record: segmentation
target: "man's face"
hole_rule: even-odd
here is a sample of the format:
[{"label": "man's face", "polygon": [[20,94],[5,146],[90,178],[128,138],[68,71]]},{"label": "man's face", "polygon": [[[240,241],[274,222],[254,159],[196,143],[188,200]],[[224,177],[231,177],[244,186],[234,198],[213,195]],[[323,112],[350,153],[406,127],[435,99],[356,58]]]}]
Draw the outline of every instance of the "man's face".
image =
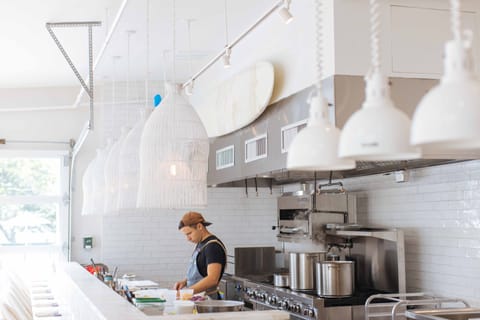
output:
[{"label": "man's face", "polygon": [[194,243],[198,243],[200,242],[202,237],[201,232],[201,230],[198,223],[197,225],[193,226],[186,226],[181,229],[181,232],[186,236],[187,240]]}]

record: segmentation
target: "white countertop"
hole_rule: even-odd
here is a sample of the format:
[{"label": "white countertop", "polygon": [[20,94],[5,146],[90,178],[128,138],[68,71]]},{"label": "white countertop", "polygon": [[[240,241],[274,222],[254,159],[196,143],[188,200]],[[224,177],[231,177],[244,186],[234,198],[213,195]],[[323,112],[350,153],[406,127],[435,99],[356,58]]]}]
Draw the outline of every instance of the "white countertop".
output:
[{"label": "white countertop", "polygon": [[240,319],[259,320],[285,320],[290,318],[287,312],[274,310],[268,311],[251,311],[216,313],[206,313],[186,315],[177,315],[149,316],[145,314],[89,273],[81,266],[77,263],[72,262],[64,265],[57,270],[56,295],[60,303],[64,304],[64,310],[68,309],[72,319],[105,320],[154,320],[158,319],[167,320],[209,319],[222,320]]}]

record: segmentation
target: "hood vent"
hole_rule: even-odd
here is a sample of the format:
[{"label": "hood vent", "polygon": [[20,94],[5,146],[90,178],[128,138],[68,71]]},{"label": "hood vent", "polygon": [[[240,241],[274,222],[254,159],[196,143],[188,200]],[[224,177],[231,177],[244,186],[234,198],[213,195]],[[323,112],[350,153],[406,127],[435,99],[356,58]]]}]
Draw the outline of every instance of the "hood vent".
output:
[{"label": "hood vent", "polygon": [[246,141],[245,142],[245,163],[247,163],[261,159],[266,158],[267,156],[267,133],[262,135]]},{"label": "hood vent", "polygon": [[306,127],[307,123],[307,119],[304,120],[300,121],[299,121],[293,124],[285,126],[281,128],[281,153],[285,153],[288,152],[288,149],[291,143],[297,135],[300,130]]},{"label": "hood vent", "polygon": [[230,146],[220,149],[216,151],[216,170],[219,170],[231,167],[233,167],[235,163],[234,160],[234,152],[235,148],[234,145],[230,145]]},{"label": "hood vent", "polygon": [[[275,185],[314,180],[314,174],[310,172],[299,172],[286,170],[286,163],[288,148],[291,142],[298,132],[306,126],[309,107],[306,101],[314,86],[312,86],[269,106],[261,116],[248,126],[226,135],[210,139],[210,150],[208,180],[208,185],[229,186],[245,185],[245,181],[252,178],[257,178],[256,185]],[[359,109],[364,100],[364,79],[360,76],[335,75],[324,80],[322,86],[325,96],[329,103],[329,114],[335,119],[337,128],[342,128],[350,116]],[[480,158],[480,153],[466,153],[460,157],[446,154],[429,153],[427,149],[422,159],[403,161],[365,162],[357,162],[357,169],[333,172],[333,178],[337,179],[397,171],[448,163],[461,160]],[[392,98],[398,107],[411,117],[419,101],[431,88],[437,84],[439,80],[406,78],[390,78]],[[317,179],[328,179],[330,172],[317,172]],[[261,181],[262,177],[268,180]]]}]

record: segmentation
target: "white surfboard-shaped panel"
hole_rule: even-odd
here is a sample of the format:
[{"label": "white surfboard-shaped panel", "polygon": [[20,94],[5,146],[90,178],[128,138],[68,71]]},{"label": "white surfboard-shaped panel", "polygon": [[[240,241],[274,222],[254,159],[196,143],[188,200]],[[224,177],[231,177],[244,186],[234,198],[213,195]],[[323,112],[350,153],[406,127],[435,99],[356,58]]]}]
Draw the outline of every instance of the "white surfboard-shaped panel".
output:
[{"label": "white surfboard-shaped panel", "polygon": [[227,134],[237,130],[249,124],[262,114],[271,99],[274,83],[274,70],[273,65],[269,62],[262,61],[257,63],[253,66],[246,69],[226,80],[207,94],[199,101],[194,106],[205,127],[209,137],[215,137]]}]

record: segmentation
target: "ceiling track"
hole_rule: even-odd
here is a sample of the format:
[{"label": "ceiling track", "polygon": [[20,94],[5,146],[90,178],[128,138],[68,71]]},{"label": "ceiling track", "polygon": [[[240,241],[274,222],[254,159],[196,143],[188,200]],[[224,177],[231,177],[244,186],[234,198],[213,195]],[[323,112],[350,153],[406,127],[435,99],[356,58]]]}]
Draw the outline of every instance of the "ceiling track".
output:
[{"label": "ceiling track", "polygon": [[254,23],[229,44],[227,43],[225,47],[213,58],[207,63],[197,72],[186,81],[182,85],[183,89],[185,89],[193,84],[194,81],[207,70],[216,62],[224,56],[228,54],[231,49],[235,46],[247,35],[252,31],[259,25],[274,12],[284,4],[286,0],[279,0],[265,13]]}]

